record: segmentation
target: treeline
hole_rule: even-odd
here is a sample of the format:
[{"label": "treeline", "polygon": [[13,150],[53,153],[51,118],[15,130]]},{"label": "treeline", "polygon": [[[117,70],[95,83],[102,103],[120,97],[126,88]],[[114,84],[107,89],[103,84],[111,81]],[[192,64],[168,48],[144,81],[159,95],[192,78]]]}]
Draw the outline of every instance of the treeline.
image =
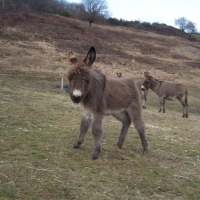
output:
[{"label": "treeline", "polygon": [[68,12],[77,13],[81,6],[80,4],[72,3],[62,0],[1,0],[0,2],[0,6],[1,8],[12,9],[29,9],[41,12],[52,13],[56,13],[56,14],[60,13],[64,13]]},{"label": "treeline", "polygon": [[43,12],[49,13],[58,14],[68,17],[76,17],[82,20],[85,20],[89,22],[89,27],[94,21],[98,21],[102,23],[106,23],[113,26],[124,26],[131,27],[136,29],[145,30],[158,33],[158,34],[169,35],[184,37],[188,37],[188,33],[190,33],[189,38],[187,39],[195,41],[195,38],[191,34],[200,34],[198,33],[194,23],[182,17],[176,20],[175,19],[175,24],[179,26],[180,29],[164,24],[154,23],[135,21],[128,21],[121,19],[113,18],[109,17],[109,11],[105,0],[82,0],[81,3],[70,3],[64,0],[0,0],[0,8],[15,9],[28,9]]},{"label": "treeline", "polygon": [[191,41],[197,41],[197,39],[192,35],[196,34],[200,34],[200,33],[196,32],[188,31],[186,33],[186,31],[182,29],[178,29],[172,26],[169,26],[165,24],[155,23],[137,21],[127,21],[122,19],[112,18],[108,18],[106,22],[113,26],[124,26],[140,30],[144,30],[157,33],[158,34],[172,36],[177,36],[181,37],[186,38]]}]

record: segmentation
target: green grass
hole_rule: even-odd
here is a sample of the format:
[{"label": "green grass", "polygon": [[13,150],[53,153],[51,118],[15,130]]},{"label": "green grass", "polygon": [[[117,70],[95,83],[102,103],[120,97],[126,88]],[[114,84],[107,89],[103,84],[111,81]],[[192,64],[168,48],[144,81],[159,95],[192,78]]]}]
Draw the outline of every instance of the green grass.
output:
[{"label": "green grass", "polygon": [[190,91],[189,95],[190,104],[194,107],[190,111],[188,119],[181,118],[182,109],[178,102],[170,102],[166,101],[166,114],[158,113],[159,105],[157,96],[150,92],[148,98],[147,105],[147,109],[143,111],[143,115],[146,126],[146,132],[149,144],[149,152],[146,156],[142,154],[142,149],[139,137],[132,125],[128,133],[122,149],[117,148],[117,143],[122,124],[112,117],[106,117],[104,124],[104,132],[102,140],[102,151],[97,160],[93,161],[90,159],[93,148],[93,136],[90,128],[86,136],[86,140],[79,149],[73,149],[73,145],[78,137],[80,123],[82,110],[80,106],[72,103],[67,93],[62,93],[58,91],[43,90],[39,90],[23,87],[14,87],[6,85],[1,85],[0,90],[0,191],[0,199],[121,199],[200,199],[200,193],[199,187],[200,183],[199,171],[200,157],[200,137],[199,133],[200,127],[200,116],[198,112],[199,90],[195,89]]}]

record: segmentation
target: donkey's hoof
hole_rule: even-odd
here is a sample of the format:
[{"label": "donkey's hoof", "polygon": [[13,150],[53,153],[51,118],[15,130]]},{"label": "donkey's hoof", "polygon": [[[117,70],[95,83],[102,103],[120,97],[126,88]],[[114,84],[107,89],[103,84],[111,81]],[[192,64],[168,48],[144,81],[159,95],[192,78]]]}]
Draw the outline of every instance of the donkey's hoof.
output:
[{"label": "donkey's hoof", "polygon": [[121,144],[118,142],[117,144],[120,149],[122,148],[122,144]]},{"label": "donkey's hoof", "polygon": [[161,109],[157,112],[161,112],[162,110]]},{"label": "donkey's hoof", "polygon": [[147,154],[148,152],[148,147],[147,149],[143,149],[143,155]]},{"label": "donkey's hoof", "polygon": [[97,159],[97,156],[94,156],[94,155],[90,158],[93,160]]},{"label": "donkey's hoof", "polygon": [[98,148],[94,150],[92,156],[91,160],[92,159],[93,160],[97,159],[98,156],[101,151],[101,147],[100,149]]},{"label": "donkey's hoof", "polygon": [[185,115],[185,114],[183,114],[182,116],[184,119]]},{"label": "donkey's hoof", "polygon": [[148,142],[146,141],[145,143],[145,140],[142,144],[143,148],[143,155],[148,153]]},{"label": "donkey's hoof", "polygon": [[146,106],[141,107],[144,109],[146,109]]},{"label": "donkey's hoof", "polygon": [[73,147],[74,148],[76,149],[80,147],[78,146],[81,145],[77,142],[76,142]]}]

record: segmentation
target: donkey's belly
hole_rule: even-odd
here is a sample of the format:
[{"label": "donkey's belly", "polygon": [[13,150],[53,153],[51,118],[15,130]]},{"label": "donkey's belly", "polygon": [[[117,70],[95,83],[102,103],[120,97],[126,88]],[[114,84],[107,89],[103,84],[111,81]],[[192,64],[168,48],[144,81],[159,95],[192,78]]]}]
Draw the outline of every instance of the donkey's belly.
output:
[{"label": "donkey's belly", "polygon": [[176,98],[176,96],[167,96],[166,99],[172,101],[174,101]]},{"label": "donkey's belly", "polygon": [[118,110],[107,110],[105,111],[105,115],[117,115],[123,112],[124,110],[125,112],[125,108]]}]

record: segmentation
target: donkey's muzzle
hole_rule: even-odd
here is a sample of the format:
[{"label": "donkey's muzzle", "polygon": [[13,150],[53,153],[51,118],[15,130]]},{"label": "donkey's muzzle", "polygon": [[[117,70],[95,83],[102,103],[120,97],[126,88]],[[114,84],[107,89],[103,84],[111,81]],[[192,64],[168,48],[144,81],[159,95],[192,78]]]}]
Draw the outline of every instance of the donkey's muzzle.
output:
[{"label": "donkey's muzzle", "polygon": [[141,89],[143,91],[147,90],[146,89],[142,84]]},{"label": "donkey's muzzle", "polygon": [[143,91],[147,90],[145,88],[141,88],[142,92]]},{"label": "donkey's muzzle", "polygon": [[82,101],[82,96],[76,96],[72,95],[71,98],[74,103],[80,103],[81,99]]},{"label": "donkey's muzzle", "polygon": [[75,103],[80,103],[80,101],[81,101],[83,96],[81,91],[79,90],[75,90],[70,94],[71,100]]}]

